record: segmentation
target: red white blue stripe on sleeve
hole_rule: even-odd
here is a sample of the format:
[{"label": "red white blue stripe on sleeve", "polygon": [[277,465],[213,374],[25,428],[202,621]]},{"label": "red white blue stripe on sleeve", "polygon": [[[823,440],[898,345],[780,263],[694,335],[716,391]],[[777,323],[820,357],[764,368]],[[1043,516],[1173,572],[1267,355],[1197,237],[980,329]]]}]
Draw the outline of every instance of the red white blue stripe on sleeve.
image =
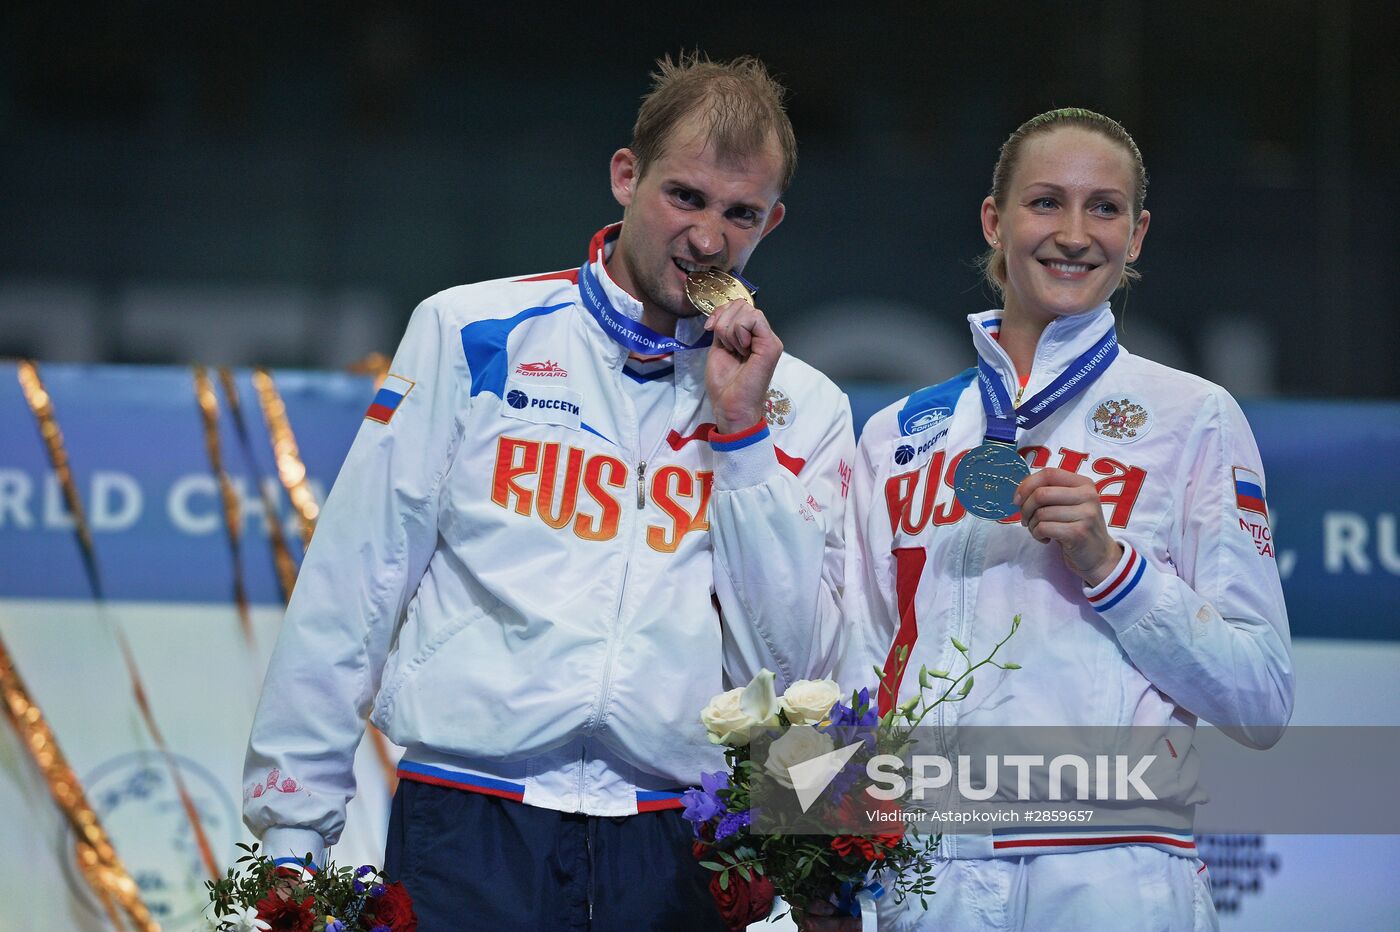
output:
[{"label": "red white blue stripe on sleeve", "polygon": [[713,450],[721,452],[732,452],[753,445],[770,436],[765,419],[760,419],[756,424],[742,431],[730,434],[723,434],[716,432],[711,433],[709,439]]},{"label": "red white blue stripe on sleeve", "polygon": [[397,409],[414,385],[415,382],[390,373],[386,378],[365,414],[365,418],[387,424]]},{"label": "red white blue stripe on sleeve", "polygon": [[1087,590],[1086,597],[1091,607],[1100,613],[1111,608],[1128,595],[1139,584],[1146,569],[1146,562],[1131,545],[1123,543],[1125,554],[1105,580],[1098,585]]},{"label": "red white blue stripe on sleeve", "polygon": [[310,874],[315,874],[319,872],[319,868],[314,861],[308,860],[304,858],[290,857],[282,857],[274,859],[274,867],[284,867],[298,869],[302,870]]}]

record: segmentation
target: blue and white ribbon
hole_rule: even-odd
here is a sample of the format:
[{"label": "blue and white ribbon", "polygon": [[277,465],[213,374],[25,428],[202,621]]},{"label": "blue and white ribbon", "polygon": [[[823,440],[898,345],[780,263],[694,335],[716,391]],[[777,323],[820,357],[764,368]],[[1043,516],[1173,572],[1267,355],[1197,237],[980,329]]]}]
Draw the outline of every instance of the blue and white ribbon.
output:
[{"label": "blue and white ribbon", "polygon": [[979,382],[984,411],[987,417],[986,439],[1015,445],[1018,429],[1030,429],[1042,422],[1085,389],[1103,373],[1120,352],[1115,330],[1110,328],[1101,341],[1073,360],[1061,374],[1033,397],[1016,407],[998,375],[985,358],[979,357]]},{"label": "blue and white ribbon", "polygon": [[579,271],[579,289],[585,307],[607,334],[630,351],[645,355],[657,355],[706,347],[712,343],[713,333],[706,332],[703,338],[695,344],[688,344],[654,330],[616,310],[611,304],[591,267],[592,262],[585,262]]}]

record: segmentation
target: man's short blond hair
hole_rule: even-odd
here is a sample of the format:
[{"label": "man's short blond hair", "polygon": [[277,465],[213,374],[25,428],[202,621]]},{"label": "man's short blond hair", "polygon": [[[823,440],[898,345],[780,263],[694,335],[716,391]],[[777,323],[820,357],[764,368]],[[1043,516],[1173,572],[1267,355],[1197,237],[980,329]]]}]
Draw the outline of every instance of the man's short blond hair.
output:
[{"label": "man's short blond hair", "polygon": [[682,54],[673,62],[669,55],[658,60],[650,92],[644,98],[634,126],[631,148],[637,158],[639,176],[645,173],[650,164],[663,156],[678,126],[693,114],[700,114],[708,139],[720,159],[740,161],[761,153],[775,140],[782,159],[780,191],[786,191],[795,171],[797,158],[795,135],[783,104],[787,91],[768,71],[765,65],[755,57],[743,56],[720,63],[697,51]]}]

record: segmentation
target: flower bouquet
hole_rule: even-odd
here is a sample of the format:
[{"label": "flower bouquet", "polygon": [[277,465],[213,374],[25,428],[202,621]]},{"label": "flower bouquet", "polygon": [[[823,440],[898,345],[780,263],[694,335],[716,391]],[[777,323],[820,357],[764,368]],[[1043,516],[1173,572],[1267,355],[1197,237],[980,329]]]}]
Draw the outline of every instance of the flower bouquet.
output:
[{"label": "flower bouquet", "polygon": [[[712,742],[724,746],[728,770],[701,774],[701,785],[683,793],[684,818],[692,823],[696,835],[695,854],[703,866],[714,872],[709,888],[725,920],[736,930],[769,915],[775,894],[784,898],[799,919],[818,902],[828,904],[836,915],[860,916],[862,906],[890,892],[896,903],[916,895],[922,904],[934,892],[933,855],[942,834],[917,836],[906,832],[902,806],[874,790],[866,764],[878,755],[900,755],[913,745],[915,728],[940,704],[965,700],[974,685],[974,672],[987,665],[1014,671],[1019,665],[994,659],[1021,622],[1017,615],[1007,635],[981,661],[973,662],[965,645],[953,638],[951,642],[965,664],[961,672],[919,669],[918,694],[880,714],[867,687],[848,695],[832,679],[794,681],[780,697],[775,691],[773,672],[762,670],[749,684],[715,696],[700,714]],[[891,674],[876,668],[881,685],[901,682],[909,650],[901,647]]]},{"label": "flower bouquet", "polygon": [[215,918],[208,919],[208,929],[224,932],[416,932],[417,921],[409,894],[400,883],[387,883],[381,872],[370,865],[353,868],[328,863],[323,869],[315,870],[309,853],[299,865],[281,864],[258,852],[258,845],[237,845],[246,852],[222,880],[206,881]]}]

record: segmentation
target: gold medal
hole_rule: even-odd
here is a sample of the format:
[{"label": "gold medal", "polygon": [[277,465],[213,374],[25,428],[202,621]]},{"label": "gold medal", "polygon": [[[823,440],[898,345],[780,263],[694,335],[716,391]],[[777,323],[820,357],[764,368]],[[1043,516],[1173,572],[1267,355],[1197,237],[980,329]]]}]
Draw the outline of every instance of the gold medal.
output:
[{"label": "gold medal", "polygon": [[717,308],[735,300],[745,300],[752,304],[753,296],[748,287],[733,275],[716,269],[709,269],[689,273],[686,282],[686,295],[693,306],[708,318]]}]

